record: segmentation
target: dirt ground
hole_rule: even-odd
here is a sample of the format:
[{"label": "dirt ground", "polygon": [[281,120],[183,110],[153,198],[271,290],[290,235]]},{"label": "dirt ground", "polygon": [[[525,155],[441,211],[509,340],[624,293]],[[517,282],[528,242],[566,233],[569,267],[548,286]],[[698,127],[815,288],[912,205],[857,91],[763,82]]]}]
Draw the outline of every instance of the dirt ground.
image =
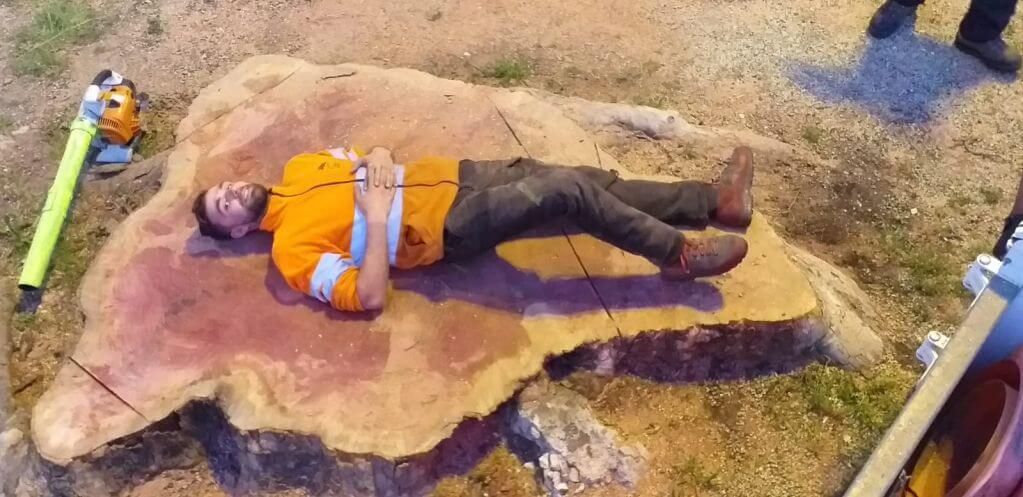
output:
[{"label": "dirt ground", "polygon": [[[810,150],[836,169],[809,168],[801,175],[779,178],[761,168],[757,204],[786,236],[853,274],[873,298],[884,319],[878,329],[890,346],[890,358],[881,368],[861,375],[821,366],[799,374],[738,384],[670,386],[623,378],[607,382],[582,375],[568,381],[591,397],[601,419],[650,448],[656,467],[637,490],[640,495],[810,496],[835,494],[846,483],[894,413],[916,374],[913,351],[928,330],[951,331],[968,302],[957,284],[966,263],[992,243],[1011,204],[1020,172],[1023,132],[1023,88],[1014,80],[996,76],[949,46],[966,0],[931,0],[921,11],[915,30],[881,42],[866,40],[862,32],[876,4],[866,0],[577,0],[561,2],[534,0],[332,0],[146,0],[135,2],[91,0],[97,34],[64,50],[69,65],[44,78],[15,72],[13,43],[43,0],[0,0],[0,284],[12,286],[63,143],[66,123],[84,85],[101,68],[110,67],[132,77],[153,101],[145,154],[169,147],[175,124],[196,92],[251,54],[284,53],[323,63],[355,62],[411,69],[486,84],[518,84],[596,100],[619,101],[675,109],[693,123],[749,130]],[[112,227],[145,199],[153,184],[132,182],[114,192],[83,189],[57,255],[49,286],[36,315],[13,315],[11,372],[16,405],[29,410],[74,344],[82,321],[75,297],[80,276]],[[471,474],[441,483],[438,495],[537,495],[540,491],[507,451],[498,451]],[[716,165],[690,153],[637,139],[607,144],[622,162],[639,171],[708,179]],[[136,495],[221,495],[204,467],[161,476]],[[1021,46],[1018,21],[1006,33],[1012,45]],[[633,405],[653,406],[640,416],[629,412]]]}]

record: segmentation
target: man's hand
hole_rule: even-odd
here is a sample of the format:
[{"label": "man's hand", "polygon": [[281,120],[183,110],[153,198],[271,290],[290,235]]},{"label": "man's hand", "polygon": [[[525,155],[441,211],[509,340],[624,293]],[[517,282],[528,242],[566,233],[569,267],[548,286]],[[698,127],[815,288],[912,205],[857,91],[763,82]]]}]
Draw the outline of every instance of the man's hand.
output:
[{"label": "man's hand", "polygon": [[361,186],[356,188],[356,203],[365,215],[368,221],[386,222],[393,199],[397,189],[393,163],[379,162],[367,166],[365,181]]}]

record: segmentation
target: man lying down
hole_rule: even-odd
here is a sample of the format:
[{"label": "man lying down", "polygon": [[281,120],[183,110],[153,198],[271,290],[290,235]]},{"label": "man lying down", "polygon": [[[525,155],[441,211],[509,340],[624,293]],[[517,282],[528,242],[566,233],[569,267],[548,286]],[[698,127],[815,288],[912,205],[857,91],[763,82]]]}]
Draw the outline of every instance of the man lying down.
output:
[{"label": "man lying down", "polygon": [[221,183],[199,194],[192,205],[202,235],[223,239],[239,238],[257,229],[273,233],[272,259],[289,286],[343,311],[379,310],[386,304],[390,266],[404,269],[473,257],[524,231],[560,217],[571,221],[588,233],[619,248],[644,257],[660,267],[664,279],[682,281],[725,273],[741,263],[747,252],[746,240],[733,234],[688,240],[674,225],[702,227],[711,221],[730,227],[748,227],[752,213],[753,156],[747,147],[737,148],[715,184],[687,181],[670,183],[621,179],[616,172],[587,166],[565,167],[522,158],[504,161],[476,161],[429,157],[395,166],[389,150],[377,146],[370,153],[341,149],[299,155],[287,162],[281,183],[272,187],[242,181]]}]

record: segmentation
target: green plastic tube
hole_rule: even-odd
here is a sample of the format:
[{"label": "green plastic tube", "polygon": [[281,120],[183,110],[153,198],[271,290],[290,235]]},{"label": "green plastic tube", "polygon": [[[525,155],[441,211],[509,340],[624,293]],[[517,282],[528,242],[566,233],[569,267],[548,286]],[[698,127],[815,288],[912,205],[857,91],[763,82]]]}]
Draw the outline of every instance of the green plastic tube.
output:
[{"label": "green plastic tube", "polygon": [[42,286],[47,272],[53,251],[60,234],[72,200],[86,155],[97,130],[97,125],[80,116],[72,122],[68,139],[61,161],[38,222],[31,246],[25,259],[18,287],[23,290],[35,290]]}]

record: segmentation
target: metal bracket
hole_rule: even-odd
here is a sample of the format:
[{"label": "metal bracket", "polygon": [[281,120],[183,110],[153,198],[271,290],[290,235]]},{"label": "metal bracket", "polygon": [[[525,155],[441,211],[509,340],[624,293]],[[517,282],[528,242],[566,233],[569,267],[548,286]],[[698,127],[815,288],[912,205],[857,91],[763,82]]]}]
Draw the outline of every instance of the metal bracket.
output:
[{"label": "metal bracket", "polygon": [[993,256],[986,254],[981,254],[968,266],[967,271],[963,279],[963,286],[975,296],[977,296],[989,285],[992,278],[998,273],[1002,266],[1002,262]]},{"label": "metal bracket", "polygon": [[919,381],[922,381],[927,376],[931,369],[950,341],[950,337],[937,331],[931,331],[916,352],[917,359],[921,361],[926,368]]}]

